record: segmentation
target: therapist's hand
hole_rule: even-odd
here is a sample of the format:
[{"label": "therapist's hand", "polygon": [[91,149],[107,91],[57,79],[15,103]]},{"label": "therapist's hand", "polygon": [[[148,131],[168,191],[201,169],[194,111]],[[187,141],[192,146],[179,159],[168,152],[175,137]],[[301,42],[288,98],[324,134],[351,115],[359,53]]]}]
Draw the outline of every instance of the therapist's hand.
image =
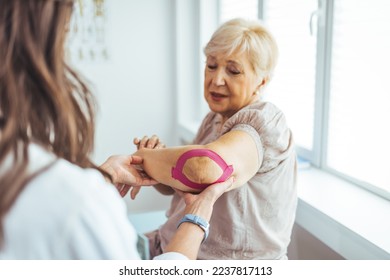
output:
[{"label": "therapist's hand", "polygon": [[235,178],[231,177],[224,182],[218,183],[213,184],[209,186],[200,193],[196,194],[182,191],[175,189],[175,190],[183,199],[186,205],[184,212],[184,214],[191,214],[199,216],[208,221],[210,220],[212,213],[214,204],[219,197],[224,193],[229,190],[229,188],[233,185]]},{"label": "therapist's hand", "polygon": [[[199,216],[207,221],[210,220],[212,213],[214,204],[221,195],[230,189],[235,179],[231,177],[224,182],[211,185],[198,194],[186,193],[176,190],[179,195],[184,199],[186,206],[183,215],[188,214]],[[199,226],[191,223],[182,223],[177,230],[175,234],[165,249],[165,252],[177,252],[182,254],[191,259],[196,259],[197,257],[200,245],[204,237],[204,232]]]},{"label": "therapist's hand", "polygon": [[[166,147],[166,146],[160,139],[157,135],[152,135],[151,137],[145,136],[142,138],[134,138],[133,143],[137,146],[137,150],[144,149],[161,149]],[[164,195],[172,195],[175,191],[169,186],[160,183],[153,186],[159,192]],[[141,187],[133,187],[130,194],[132,200],[133,199],[134,200],[140,190]]]},{"label": "therapist's hand", "polygon": [[158,182],[147,176],[143,171],[136,168],[136,165],[142,164],[143,160],[140,156],[125,155],[116,155],[108,158],[100,167],[103,171],[108,173],[112,177],[112,182],[116,187],[123,198],[131,188],[135,188],[139,190],[139,187],[144,186],[149,186],[157,184]]}]

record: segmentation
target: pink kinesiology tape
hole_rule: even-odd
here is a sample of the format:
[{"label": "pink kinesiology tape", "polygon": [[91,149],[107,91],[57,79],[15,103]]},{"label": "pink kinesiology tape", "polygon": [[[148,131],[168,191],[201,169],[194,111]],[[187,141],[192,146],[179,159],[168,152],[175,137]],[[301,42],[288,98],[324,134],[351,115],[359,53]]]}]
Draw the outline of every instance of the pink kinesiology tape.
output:
[{"label": "pink kinesiology tape", "polygon": [[[232,165],[227,165],[225,161],[216,153],[210,150],[206,149],[195,149],[186,152],[181,155],[176,163],[176,167],[172,167],[172,177],[187,186],[194,189],[200,189],[202,190],[212,184],[222,182],[229,178],[233,171],[234,170]],[[183,173],[183,168],[186,161],[191,158],[196,157],[204,157],[204,156],[208,157],[218,164],[223,171],[223,175],[214,182],[209,184],[200,184],[192,181],[187,178]]]}]

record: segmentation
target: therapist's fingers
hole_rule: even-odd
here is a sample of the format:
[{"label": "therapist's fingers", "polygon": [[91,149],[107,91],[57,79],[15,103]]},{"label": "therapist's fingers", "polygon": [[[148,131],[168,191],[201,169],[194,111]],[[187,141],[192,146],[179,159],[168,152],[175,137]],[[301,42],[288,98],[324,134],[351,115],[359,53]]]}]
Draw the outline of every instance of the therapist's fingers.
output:
[{"label": "therapist's fingers", "polygon": [[230,189],[233,185],[235,181],[235,178],[232,176],[225,181],[220,183],[218,183],[211,185],[199,194],[201,196],[207,196],[213,198],[214,202],[224,193]]},{"label": "therapist's fingers", "polygon": [[125,172],[122,173],[122,182],[125,183],[129,184],[133,186],[149,186],[154,185],[159,183],[159,182],[150,177],[143,169],[142,164],[143,160],[141,157],[137,156],[130,156],[130,164],[126,167]]},{"label": "therapist's fingers", "polygon": [[139,192],[141,188],[141,186],[132,186],[124,184],[117,184],[116,187],[118,191],[122,197],[126,196],[130,189],[130,196],[132,200],[134,200]]},{"label": "therapist's fingers", "polygon": [[129,164],[138,165],[143,163],[143,158],[139,156],[138,156],[133,155],[129,157]]},{"label": "therapist's fingers", "polygon": [[130,192],[130,196],[132,200],[134,200],[141,189],[141,186],[136,186],[132,188]]},{"label": "therapist's fingers", "polygon": [[220,183],[216,183],[209,186],[200,193],[199,194],[195,194],[186,192],[184,192],[177,190],[177,191],[187,204],[191,203],[195,200],[200,199],[209,200],[212,204],[225,192],[233,185],[234,181],[234,177],[231,177],[225,181]]},{"label": "therapist's fingers", "polygon": [[139,166],[143,160],[140,156],[133,156],[112,156],[108,158],[104,164],[99,167],[110,175],[112,180],[115,185],[119,184],[123,184],[131,186],[156,185],[158,182],[148,176],[141,170],[139,170]]},{"label": "therapist's fingers", "polygon": [[131,187],[131,186],[124,184],[117,184],[115,185],[120,195],[123,197],[126,195]]},{"label": "therapist's fingers", "polygon": [[232,186],[234,182],[234,178],[231,177],[224,182],[213,184],[208,187],[199,194],[186,193],[182,193],[182,198],[184,199],[186,206],[184,214],[192,214],[201,217],[206,220],[210,220],[212,213],[214,204],[218,198]]},{"label": "therapist's fingers", "polygon": [[158,184],[159,182],[151,178],[138,178],[137,176],[135,183],[134,182],[133,186],[150,186]]}]

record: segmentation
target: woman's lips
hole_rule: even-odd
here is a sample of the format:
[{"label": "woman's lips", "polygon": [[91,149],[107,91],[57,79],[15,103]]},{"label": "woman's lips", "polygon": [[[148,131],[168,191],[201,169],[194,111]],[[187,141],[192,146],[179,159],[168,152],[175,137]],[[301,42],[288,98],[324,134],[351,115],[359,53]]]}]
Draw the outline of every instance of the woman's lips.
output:
[{"label": "woman's lips", "polygon": [[213,101],[217,101],[218,102],[228,97],[229,96],[218,93],[214,92],[210,92],[210,95]]}]

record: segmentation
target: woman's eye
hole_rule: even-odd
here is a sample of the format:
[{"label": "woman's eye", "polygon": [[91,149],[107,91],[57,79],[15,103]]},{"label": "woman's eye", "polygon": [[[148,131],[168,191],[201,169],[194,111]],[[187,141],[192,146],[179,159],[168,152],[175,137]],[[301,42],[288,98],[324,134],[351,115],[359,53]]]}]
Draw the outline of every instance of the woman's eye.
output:
[{"label": "woman's eye", "polygon": [[213,70],[215,70],[217,67],[217,65],[211,64],[207,64],[207,68]]},{"label": "woman's eye", "polygon": [[241,72],[239,70],[233,69],[228,69],[229,72],[234,75],[239,75]]}]

